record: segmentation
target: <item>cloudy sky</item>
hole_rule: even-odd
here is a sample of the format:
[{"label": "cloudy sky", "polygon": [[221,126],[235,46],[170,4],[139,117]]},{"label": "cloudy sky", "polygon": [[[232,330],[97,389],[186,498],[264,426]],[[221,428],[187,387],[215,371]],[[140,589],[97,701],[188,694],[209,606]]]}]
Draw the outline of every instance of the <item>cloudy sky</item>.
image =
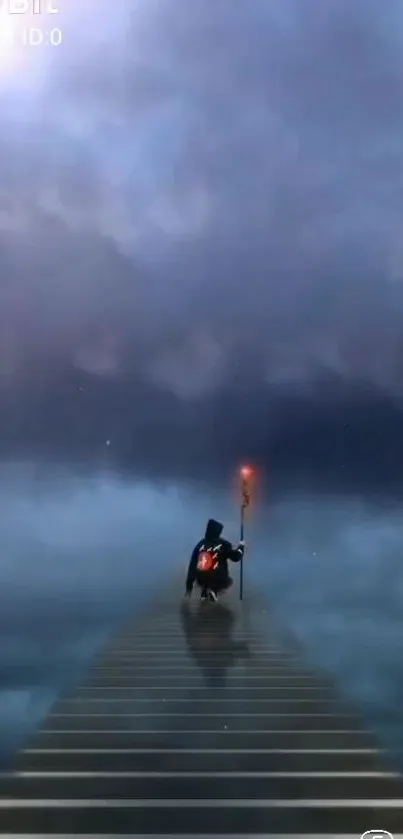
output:
[{"label": "cloudy sky", "polygon": [[[177,561],[183,565],[207,515],[217,513],[225,520],[229,538],[237,538],[237,509],[229,495],[219,498],[220,486],[244,457],[261,467],[270,501],[248,530],[247,588],[258,580],[272,608],[303,640],[314,659],[331,668],[346,691],[391,729],[384,738],[403,744],[401,654],[402,640],[401,509],[393,501],[403,469],[403,243],[401,232],[403,209],[403,2],[395,0],[213,0],[55,0],[60,14],[14,20],[15,34],[11,47],[5,0],[0,9],[0,542],[0,739],[3,749],[14,748],[44,713],[65,680],[84,665],[126,608],[135,609]],[[115,466],[128,480],[73,476],[81,467]],[[23,48],[24,28],[42,28],[43,45]],[[43,475],[37,465],[50,461],[59,467]],[[189,492],[189,479],[203,478],[204,486]],[[303,488],[297,500],[281,492]],[[339,495],[315,494],[323,485]],[[184,495],[178,478],[188,481]]]},{"label": "cloudy sky", "polygon": [[401,442],[403,283],[402,200],[403,59],[402,40],[403,4],[398,0],[281,0],[190,0],[119,0],[111,6],[90,0],[58,0],[59,14],[37,16],[46,41],[55,26],[63,33],[61,45],[24,48],[4,46],[0,69],[0,209],[1,435],[3,448],[86,460],[102,457],[108,439],[108,456],[121,465],[163,474],[227,469],[245,455],[284,471],[303,471],[321,463],[337,484],[350,469],[350,480],[367,481],[374,468],[390,481]]}]

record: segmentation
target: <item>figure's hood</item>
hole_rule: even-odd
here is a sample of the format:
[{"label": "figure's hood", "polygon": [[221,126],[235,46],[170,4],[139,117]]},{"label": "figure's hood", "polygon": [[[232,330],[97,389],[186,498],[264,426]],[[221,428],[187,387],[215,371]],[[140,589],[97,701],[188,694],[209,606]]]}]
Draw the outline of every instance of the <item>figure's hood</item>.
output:
[{"label": "figure's hood", "polygon": [[213,541],[218,540],[221,536],[223,529],[223,524],[213,519],[209,519],[206,527],[205,536],[206,541]]}]

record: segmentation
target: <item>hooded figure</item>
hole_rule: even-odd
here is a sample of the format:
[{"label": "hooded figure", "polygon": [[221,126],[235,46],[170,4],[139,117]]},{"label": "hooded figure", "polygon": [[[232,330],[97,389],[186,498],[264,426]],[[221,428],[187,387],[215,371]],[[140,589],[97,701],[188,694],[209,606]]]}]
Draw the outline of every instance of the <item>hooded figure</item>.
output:
[{"label": "hooded figure", "polygon": [[201,587],[201,599],[217,601],[217,593],[231,587],[232,581],[229,575],[228,560],[236,562],[240,561],[244,554],[244,543],[240,542],[235,549],[228,540],[221,538],[223,524],[211,518],[207,524],[204,538],[199,541],[193,550],[189,565],[186,583],[186,595],[190,595],[195,581]]}]

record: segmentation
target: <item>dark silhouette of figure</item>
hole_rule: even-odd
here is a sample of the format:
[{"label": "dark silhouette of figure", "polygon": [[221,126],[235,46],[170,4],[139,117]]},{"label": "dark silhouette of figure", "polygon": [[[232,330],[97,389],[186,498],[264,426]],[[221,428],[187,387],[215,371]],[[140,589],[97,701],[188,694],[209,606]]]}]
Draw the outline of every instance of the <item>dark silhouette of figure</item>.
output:
[{"label": "dark silhouette of figure", "polygon": [[188,651],[202,672],[206,685],[210,687],[221,687],[225,686],[226,675],[229,668],[233,667],[241,658],[249,657],[248,645],[233,638],[236,621],[233,611],[222,603],[212,607],[199,605],[196,609],[192,609],[189,603],[183,602],[181,609],[181,621]]},{"label": "dark silhouette of figure", "polygon": [[243,558],[245,545],[242,541],[235,547],[227,540],[222,537],[223,524],[213,519],[209,519],[206,528],[204,537],[198,542],[193,550],[188,569],[186,584],[186,595],[190,597],[195,581],[201,589],[201,600],[217,601],[217,595],[232,586],[232,580],[229,574],[228,561],[238,562]]}]

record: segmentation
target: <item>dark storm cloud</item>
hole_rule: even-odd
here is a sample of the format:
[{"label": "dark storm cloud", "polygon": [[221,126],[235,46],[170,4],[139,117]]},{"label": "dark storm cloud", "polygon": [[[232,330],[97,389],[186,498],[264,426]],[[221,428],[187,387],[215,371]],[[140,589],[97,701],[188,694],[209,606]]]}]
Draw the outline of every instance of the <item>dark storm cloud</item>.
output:
[{"label": "dark storm cloud", "polygon": [[[86,0],[60,0],[63,46],[25,55],[30,71],[0,72],[0,302],[1,374],[0,439],[2,456],[25,455],[36,463],[13,478],[5,467],[1,471],[0,714],[2,748],[10,749],[40,720],[65,679],[74,681],[127,608],[135,613],[177,562],[183,566],[208,514],[222,515],[230,539],[238,536],[237,506],[211,489],[211,476],[224,483],[237,458],[248,457],[268,468],[265,485],[271,503],[260,507],[263,523],[248,519],[247,591],[256,582],[272,608],[300,637],[316,662],[331,669],[345,692],[401,730],[401,513],[386,500],[384,505],[311,496],[308,481],[361,489],[395,488],[402,472],[401,359],[403,252],[401,244],[402,102],[401,3],[345,0],[126,0],[110,4]],[[123,467],[169,478],[199,476],[210,482],[203,498],[139,485],[67,479],[66,474],[87,463]],[[275,500],[291,473],[297,497]],[[58,463],[57,479],[37,462],[49,453]]]},{"label": "dark storm cloud", "polygon": [[[400,2],[325,0],[242,2],[197,0],[184,4],[181,0],[122,2],[112,9],[90,2],[62,7],[57,21],[65,33],[62,46],[27,56],[31,72],[2,78],[1,187],[0,207],[3,439],[41,451],[50,446],[81,458],[103,454],[110,439],[110,457],[166,472],[208,468],[207,452],[224,467],[243,454],[267,461],[270,443],[279,459],[293,439],[297,463],[308,440],[308,461],[315,461],[316,449],[307,438],[326,441],[333,424],[337,439],[318,460],[343,476],[346,434],[382,413],[400,446],[400,415],[393,401],[401,395],[402,362],[403,252],[401,243],[403,99]],[[379,445],[387,456],[389,443],[348,444],[359,468]]]}]

